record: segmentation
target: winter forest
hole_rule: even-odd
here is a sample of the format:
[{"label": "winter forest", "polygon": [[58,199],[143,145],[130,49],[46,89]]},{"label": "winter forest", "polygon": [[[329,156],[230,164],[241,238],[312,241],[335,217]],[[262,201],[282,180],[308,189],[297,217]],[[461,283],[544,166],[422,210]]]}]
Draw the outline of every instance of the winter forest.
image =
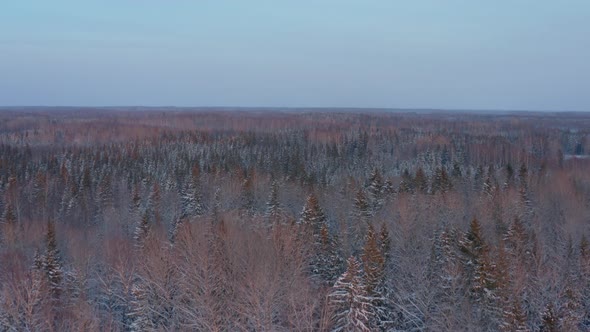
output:
[{"label": "winter forest", "polygon": [[44,108],[4,109],[0,113],[0,331],[590,331],[590,114],[586,113],[376,111],[325,109],[321,110]]}]

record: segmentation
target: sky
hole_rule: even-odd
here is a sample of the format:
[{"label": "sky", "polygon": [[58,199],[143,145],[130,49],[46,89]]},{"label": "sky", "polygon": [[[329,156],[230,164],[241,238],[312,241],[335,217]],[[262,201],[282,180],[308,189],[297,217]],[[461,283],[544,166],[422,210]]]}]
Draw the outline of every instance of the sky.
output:
[{"label": "sky", "polygon": [[435,0],[357,0],[239,1],[213,0],[51,0],[5,0],[0,6],[0,106],[190,106],[341,107],[590,111],[590,1],[508,0],[483,1]]}]

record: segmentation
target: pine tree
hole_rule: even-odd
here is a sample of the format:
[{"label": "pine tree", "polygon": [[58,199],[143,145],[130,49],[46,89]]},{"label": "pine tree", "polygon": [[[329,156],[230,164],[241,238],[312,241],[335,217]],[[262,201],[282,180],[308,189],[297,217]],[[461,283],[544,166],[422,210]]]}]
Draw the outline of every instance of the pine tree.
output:
[{"label": "pine tree", "polygon": [[383,256],[385,264],[389,263],[391,258],[391,251],[392,247],[391,240],[387,226],[383,222],[381,225],[379,237],[379,242],[382,256]]},{"label": "pine tree", "polygon": [[454,161],[453,166],[452,174],[451,174],[453,178],[458,179],[462,178],[462,173],[461,168],[459,164],[460,163],[455,162]]},{"label": "pine tree", "polygon": [[321,278],[323,281],[330,282],[336,278],[340,272],[342,260],[338,252],[339,247],[337,237],[330,234],[327,221],[323,211],[319,204],[316,196],[312,193],[308,197],[301,215],[300,224],[305,238],[311,245],[310,269],[312,274]]},{"label": "pine tree", "polygon": [[266,204],[267,208],[266,215],[271,223],[275,223],[279,221],[282,214],[282,210],[279,202],[278,191],[278,184],[276,181],[272,181],[271,190],[268,200]]},{"label": "pine tree", "polygon": [[147,290],[144,284],[140,280],[136,280],[133,284],[131,291],[132,301],[131,299],[130,305],[131,309],[128,315],[131,320],[129,327],[129,331],[149,331],[153,330],[153,324],[151,318]]},{"label": "pine tree", "polygon": [[556,316],[554,307],[550,302],[546,307],[541,317],[542,321],[539,332],[557,332],[559,331],[558,326],[559,322],[557,316]]},{"label": "pine tree", "polygon": [[246,177],[242,183],[241,190],[241,197],[240,195],[241,203],[241,208],[245,213],[251,214],[254,212],[255,200],[254,186],[253,182],[252,177]]},{"label": "pine tree", "polygon": [[181,196],[181,218],[186,219],[190,219],[194,217],[203,215],[205,211],[204,210],[202,195],[200,191],[200,186],[193,181],[188,181],[182,191]]},{"label": "pine tree", "polygon": [[503,315],[503,321],[500,327],[501,331],[510,332],[528,332],[529,330],[526,324],[526,316],[523,312],[520,303],[517,301],[513,301],[509,306],[509,307],[504,310]]},{"label": "pine tree", "polygon": [[376,234],[372,224],[369,224],[365,245],[363,249],[362,260],[364,268],[364,280],[366,292],[370,297],[373,318],[371,321],[371,327],[386,330],[390,327],[393,321],[393,315],[394,311],[392,306],[386,299],[392,295],[390,289],[387,287],[385,277],[385,261],[381,247],[377,240],[378,235]]},{"label": "pine tree", "polygon": [[220,188],[217,188],[215,192],[213,197],[212,210],[212,222],[213,224],[217,224],[220,220],[221,206],[221,192]]},{"label": "pine tree", "polygon": [[347,261],[347,268],[334,285],[331,292],[328,296],[329,302],[333,309],[332,324],[332,332],[344,331],[348,332],[359,331],[371,331],[371,324],[373,317],[373,310],[370,297],[367,292],[362,277],[362,273],[359,262],[352,256]]},{"label": "pine tree", "polygon": [[137,249],[143,249],[145,244],[145,242],[149,234],[150,230],[149,216],[147,212],[145,212],[142,217],[140,221],[137,225],[135,229],[134,235],[135,245]]},{"label": "pine tree", "polygon": [[157,226],[161,220],[160,210],[161,198],[160,186],[156,182],[152,188],[151,192],[148,198],[147,209],[149,213],[154,219]]},{"label": "pine tree", "polygon": [[377,211],[384,203],[384,186],[383,179],[378,169],[375,167],[370,176],[369,181],[368,191],[370,200],[371,201],[371,205],[373,212]]},{"label": "pine tree", "polygon": [[428,193],[428,181],[426,175],[421,167],[416,171],[416,172],[414,180],[414,185],[418,192],[424,194]]},{"label": "pine tree", "polygon": [[562,305],[561,305],[558,316],[559,326],[561,331],[574,331],[579,329],[579,325],[585,315],[580,305],[580,295],[577,288],[577,285],[567,284],[560,297]]},{"label": "pine tree", "polygon": [[312,259],[311,268],[313,273],[320,276],[326,282],[331,283],[341,274],[343,261],[339,252],[340,245],[337,237],[330,234],[326,224],[324,224],[320,232],[320,244],[315,243],[315,254]]},{"label": "pine tree", "polygon": [[48,279],[51,292],[54,298],[58,298],[62,292],[62,288],[63,270],[61,262],[61,258],[57,243],[54,223],[50,221],[47,222],[46,245],[46,251],[44,257],[44,268]]},{"label": "pine tree", "polygon": [[387,179],[389,180],[386,180],[383,188],[384,194],[387,195],[395,194],[395,189],[393,183],[391,179]]},{"label": "pine tree", "polygon": [[367,291],[371,295],[383,280],[384,274],[384,269],[385,261],[377,242],[377,237],[373,225],[369,224],[367,232],[365,245],[363,249],[362,261],[363,261]]},{"label": "pine tree", "polygon": [[453,187],[450,179],[445,169],[443,168],[437,167],[434,176],[432,186],[431,186],[433,194],[439,192],[443,193],[443,194],[448,192],[453,189],[451,188]]},{"label": "pine tree", "polygon": [[354,205],[355,209],[355,214],[358,219],[362,224],[367,223],[369,219],[372,215],[371,208],[367,199],[362,189],[359,189],[355,197]]},{"label": "pine tree", "polygon": [[9,201],[6,205],[3,218],[3,222],[7,225],[11,226],[16,224],[16,219],[17,219],[13,204]]},{"label": "pine tree", "polygon": [[179,217],[175,217],[173,220],[172,230],[170,232],[170,241],[173,245],[175,242],[179,232],[182,227],[183,227],[185,220]]},{"label": "pine tree", "polygon": [[407,168],[403,171],[401,178],[398,191],[401,193],[412,193],[413,191],[413,180]]},{"label": "pine tree", "polygon": [[514,170],[511,164],[509,163],[508,163],[505,168],[506,178],[504,185],[506,187],[507,187],[511,186],[513,181],[514,175]]},{"label": "pine tree", "polygon": [[327,221],[326,217],[323,211],[315,194],[311,193],[308,197],[304,206],[303,210],[301,214],[300,223],[304,228],[306,232],[310,232],[313,236],[319,236],[319,233],[322,227]]},{"label": "pine tree", "polygon": [[136,184],[133,188],[131,200],[129,208],[130,213],[134,214],[138,213],[141,206],[141,200],[139,184]]},{"label": "pine tree", "polygon": [[472,300],[480,306],[482,323],[486,325],[495,323],[500,313],[498,313],[498,297],[496,293],[497,283],[497,279],[495,273],[495,268],[489,256],[489,249],[483,239],[481,229],[478,221],[474,218],[471,223],[469,231],[467,231],[460,242],[460,247],[461,251],[464,255],[464,266],[467,274],[466,277],[468,291]]}]

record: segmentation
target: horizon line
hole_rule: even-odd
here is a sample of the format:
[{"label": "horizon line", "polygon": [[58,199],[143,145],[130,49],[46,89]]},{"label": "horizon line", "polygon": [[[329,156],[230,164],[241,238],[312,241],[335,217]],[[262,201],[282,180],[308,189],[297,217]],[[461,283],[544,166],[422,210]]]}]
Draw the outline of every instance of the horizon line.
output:
[{"label": "horizon line", "polygon": [[493,112],[498,113],[502,112],[509,113],[589,113],[590,110],[546,110],[524,109],[504,109],[482,108],[458,108],[410,107],[370,107],[348,106],[222,106],[218,105],[214,106],[185,106],[163,105],[153,105],[149,106],[143,105],[104,105],[98,106],[94,105],[0,105],[0,110],[13,109],[42,109],[59,108],[72,109],[76,108],[89,109],[134,109],[178,109],[183,110],[193,109],[230,110],[298,110],[302,111],[307,110],[341,110],[390,111],[413,112],[417,111],[426,112],[453,112],[480,113]]}]

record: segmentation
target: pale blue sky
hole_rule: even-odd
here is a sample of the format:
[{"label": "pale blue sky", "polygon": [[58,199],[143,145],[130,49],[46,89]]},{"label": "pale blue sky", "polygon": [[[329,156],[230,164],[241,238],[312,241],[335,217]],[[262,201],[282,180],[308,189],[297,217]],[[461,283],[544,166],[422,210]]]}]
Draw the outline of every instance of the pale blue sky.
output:
[{"label": "pale blue sky", "polygon": [[439,0],[421,1],[368,0],[262,1],[149,0],[53,1],[7,0],[0,3],[0,105],[125,105],[228,106],[320,106],[473,109],[590,110],[590,0],[547,1],[511,0],[480,1]]}]

